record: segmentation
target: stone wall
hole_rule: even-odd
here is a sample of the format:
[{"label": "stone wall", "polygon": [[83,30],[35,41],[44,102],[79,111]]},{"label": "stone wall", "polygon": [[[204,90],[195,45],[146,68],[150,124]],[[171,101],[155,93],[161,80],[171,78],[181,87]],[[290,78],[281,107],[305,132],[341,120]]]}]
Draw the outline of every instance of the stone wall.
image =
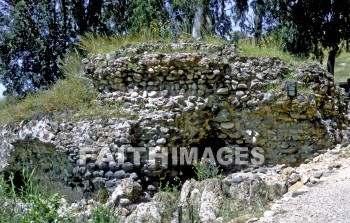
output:
[{"label": "stone wall", "polygon": [[[246,146],[258,146],[264,148],[267,153],[267,159],[272,162],[281,162],[292,163],[316,150],[329,147],[335,143],[348,142],[347,136],[340,132],[348,127],[347,106],[341,89],[337,88],[331,75],[324,70],[320,65],[315,63],[300,65],[284,63],[280,58],[269,58],[239,57],[234,55],[232,46],[211,45],[206,48],[218,50],[207,53],[177,53],[173,54],[155,53],[126,57],[119,54],[116,58],[99,55],[89,60],[84,60],[86,74],[93,80],[95,86],[103,92],[116,91],[115,96],[109,100],[123,102],[125,107],[138,111],[148,109],[159,112],[166,111],[172,115],[175,127],[180,129],[180,134],[174,133],[165,138],[167,146],[185,146],[198,144],[200,140],[211,135],[224,140],[227,145]],[[287,97],[284,85],[288,81],[297,82],[299,92],[297,97],[291,98]],[[171,48],[180,49],[184,48],[189,49],[191,45],[187,44],[173,44]],[[138,145],[157,145],[156,140],[142,142]],[[194,44],[193,48],[201,48]],[[144,45],[143,50],[147,51]]]},{"label": "stone wall", "polygon": [[[166,167],[147,163],[147,154],[141,154],[144,162],[139,166],[134,166],[132,156],[126,155],[123,164],[116,162],[120,157],[119,148],[142,147],[152,148],[149,153],[155,153],[162,147],[183,147],[198,146],[202,148],[208,146],[217,147],[221,146],[242,147],[261,147],[265,152],[266,164],[285,163],[293,165],[309,157],[317,151],[329,148],[338,143],[348,144],[347,128],[349,123],[348,108],[341,90],[335,86],[333,77],[318,64],[314,63],[304,65],[287,63],[276,57],[240,57],[235,55],[234,48],[228,45],[212,45],[177,43],[165,47],[174,53],[160,53],[165,50],[162,44],[157,43],[128,48],[104,55],[98,55],[83,60],[85,76],[91,79],[95,87],[101,91],[100,99],[102,104],[112,104],[121,105],[125,113],[133,114],[134,118],[119,118],[88,120],[73,123],[69,122],[57,123],[48,117],[23,123],[0,126],[0,162],[2,170],[9,171],[16,163],[11,157],[15,156],[23,149],[22,142],[45,143],[66,154],[63,166],[67,167],[64,177],[52,179],[58,181],[64,179],[65,185],[76,188],[87,195],[105,187],[110,194],[123,178],[133,178],[135,192],[132,202],[148,200],[156,188],[159,179],[168,180],[177,176],[184,179],[191,176],[191,168],[185,170],[178,167]],[[297,82],[298,90],[297,96],[292,98],[288,97],[284,87],[286,81]],[[45,154],[34,153],[34,158],[44,159]],[[50,174],[56,165],[51,165]],[[234,167],[236,170],[249,167]]]}]

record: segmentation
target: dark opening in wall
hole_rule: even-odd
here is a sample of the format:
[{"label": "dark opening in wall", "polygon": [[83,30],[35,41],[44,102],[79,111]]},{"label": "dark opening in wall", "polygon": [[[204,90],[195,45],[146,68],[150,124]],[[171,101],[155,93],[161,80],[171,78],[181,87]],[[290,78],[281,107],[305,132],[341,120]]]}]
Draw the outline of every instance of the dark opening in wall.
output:
[{"label": "dark opening in wall", "polygon": [[[173,165],[172,160],[171,161],[172,156],[169,156],[169,168],[164,176],[162,176],[160,181],[163,187],[168,184],[168,186],[177,186],[183,184],[186,180],[193,179],[198,180],[198,176],[196,168],[193,164],[183,165]],[[189,151],[193,147],[197,148],[198,154],[198,161],[200,162],[204,152],[205,148],[210,148],[215,158],[216,164],[220,172],[221,168],[217,161],[216,156],[219,149],[226,146],[226,144],[224,140],[217,137],[215,133],[203,139],[198,143],[185,146]]]},{"label": "dark opening in wall", "polygon": [[28,140],[24,141],[20,141],[13,143],[14,149],[12,150],[8,159],[8,169],[3,172],[3,177],[6,183],[11,187],[11,179],[13,179],[13,183],[16,191],[19,192],[25,189],[25,183],[29,176],[36,189],[43,189],[47,192],[53,192],[65,196],[70,201],[75,201],[81,199],[82,196],[80,191],[73,190],[65,185],[72,175],[66,175],[71,173],[73,169],[71,164],[68,160],[65,152],[56,150],[55,145],[44,143],[34,140]]},{"label": "dark opening in wall", "polygon": [[205,150],[205,148],[211,148],[211,150],[215,158],[216,164],[218,167],[219,165],[216,155],[217,156],[218,150],[226,146],[226,144],[224,140],[217,137],[216,134],[213,134],[203,139],[197,144],[191,145],[193,147],[198,147],[199,149],[199,158],[202,158]]},{"label": "dark opening in wall", "polygon": [[14,188],[14,189],[16,193],[21,193],[19,192],[25,191],[25,181],[21,171],[17,171],[13,172],[5,171],[3,174],[3,178],[7,185],[8,185],[8,189],[10,190],[12,187],[13,184]]}]

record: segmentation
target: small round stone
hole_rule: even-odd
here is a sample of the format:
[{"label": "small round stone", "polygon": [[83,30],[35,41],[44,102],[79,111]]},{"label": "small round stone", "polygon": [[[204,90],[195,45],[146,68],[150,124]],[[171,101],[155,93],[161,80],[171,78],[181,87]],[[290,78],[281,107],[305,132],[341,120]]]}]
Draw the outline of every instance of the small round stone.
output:
[{"label": "small round stone", "polygon": [[323,172],[319,171],[318,171],[314,173],[314,178],[319,179],[323,176]]},{"label": "small round stone", "polygon": [[87,166],[86,166],[89,171],[96,169],[95,168],[95,164],[93,163],[88,163]]},{"label": "small round stone", "polygon": [[138,175],[134,172],[130,174],[130,178],[134,180],[135,181],[137,181],[138,177]]},{"label": "small round stone", "polygon": [[106,178],[110,178],[113,177],[113,172],[112,171],[108,171],[105,175]]},{"label": "small round stone", "polygon": [[102,162],[97,164],[99,165],[98,166],[100,170],[107,170],[108,169],[108,165],[106,163]]},{"label": "small round stone", "polygon": [[126,172],[128,172],[132,170],[133,170],[134,166],[132,163],[128,162],[127,162],[122,165],[122,169]]},{"label": "small round stone", "polygon": [[105,184],[105,185],[107,188],[111,188],[117,185],[117,180],[115,179],[114,179],[107,181]]},{"label": "small round stone", "polygon": [[155,191],[156,189],[157,188],[153,185],[151,184],[147,186],[147,190],[151,191]]},{"label": "small round stone", "polygon": [[114,161],[110,161],[112,162],[109,162],[108,166],[111,171],[115,171],[119,169],[119,164],[118,164]]},{"label": "small round stone", "polygon": [[124,170],[118,170],[120,171],[116,171],[114,174],[114,177],[116,177],[116,179],[123,179],[124,178],[126,174]]},{"label": "small round stone", "polygon": [[102,170],[100,171],[94,171],[93,174],[94,177],[103,177],[104,175],[104,171]]}]

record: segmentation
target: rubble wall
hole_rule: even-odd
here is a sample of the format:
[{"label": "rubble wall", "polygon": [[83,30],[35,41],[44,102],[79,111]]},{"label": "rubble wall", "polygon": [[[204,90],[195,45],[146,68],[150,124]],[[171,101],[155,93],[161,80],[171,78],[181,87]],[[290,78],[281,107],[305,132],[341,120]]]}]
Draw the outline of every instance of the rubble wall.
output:
[{"label": "rubble wall", "polygon": [[[246,57],[236,56],[234,46],[226,45],[211,45],[178,43],[167,46],[171,53],[161,53],[160,44],[147,44],[136,47],[125,48],[105,55],[96,55],[83,60],[85,75],[101,93],[100,98],[102,104],[120,105],[126,114],[134,114],[134,118],[123,117],[58,123],[48,117],[0,127],[0,164],[3,171],[10,170],[24,160],[10,159],[23,149],[22,142],[42,142],[65,154],[65,160],[60,160],[68,166],[63,177],[52,179],[74,188],[80,188],[81,193],[90,194],[102,188],[110,190],[118,185],[121,179],[132,178],[139,195],[132,198],[136,200],[147,200],[154,191],[160,179],[180,177],[181,169],[146,164],[148,154],[141,154],[144,162],[139,166],[134,166],[132,157],[126,155],[123,164],[117,162],[120,158],[119,149],[133,147],[154,147],[150,153],[155,152],[161,147],[179,147],[202,146],[210,139],[210,145],[223,145],[233,147],[259,147],[264,150],[265,164],[285,163],[293,165],[317,152],[331,147],[338,143],[348,144],[347,132],[349,121],[347,104],[342,89],[336,87],[332,76],[317,63],[302,64],[288,63],[276,57]],[[297,82],[297,95],[289,98],[285,86],[287,82]],[[49,156],[53,159],[57,155],[48,155],[44,153],[34,152],[33,160],[45,160]],[[50,171],[57,165],[51,165]]]}]

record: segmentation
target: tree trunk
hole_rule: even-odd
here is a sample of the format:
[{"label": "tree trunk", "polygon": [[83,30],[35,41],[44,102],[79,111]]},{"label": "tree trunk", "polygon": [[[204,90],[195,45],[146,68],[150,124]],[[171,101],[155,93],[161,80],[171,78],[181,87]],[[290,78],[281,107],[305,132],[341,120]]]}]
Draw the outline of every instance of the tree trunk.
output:
[{"label": "tree trunk", "polygon": [[[221,0],[220,5],[221,13],[220,18],[220,22],[223,23],[224,23],[225,17],[225,0]],[[226,32],[226,27],[224,26],[220,31],[220,36],[225,36]],[[215,29],[214,32],[212,33],[215,33]]]},{"label": "tree trunk", "polygon": [[254,29],[255,45],[259,47],[260,47],[260,42],[262,34],[262,28],[263,12],[263,8],[264,2],[261,0],[257,0],[255,4],[254,11]]},{"label": "tree trunk", "polygon": [[89,2],[87,10],[87,20],[88,28],[93,29],[91,30],[96,31],[98,27],[99,23],[99,16],[101,13],[102,6],[103,2],[102,0],[89,0]]},{"label": "tree trunk", "polygon": [[72,3],[74,9],[74,13],[72,13],[73,16],[76,22],[78,30],[78,35],[84,34],[87,30],[88,27],[87,22],[87,17],[85,13],[84,0],[73,0]]},{"label": "tree trunk", "polygon": [[209,15],[207,15],[205,16],[206,20],[206,29],[207,31],[210,35],[215,33],[214,26],[212,19]]},{"label": "tree trunk", "polygon": [[67,38],[68,40],[67,35],[67,9],[66,0],[61,0],[61,4],[63,17],[63,21],[62,22],[63,26],[64,40],[65,41],[64,46],[66,49],[67,45]]},{"label": "tree trunk", "polygon": [[334,77],[334,71],[335,61],[336,55],[339,49],[338,45],[333,45],[330,49],[328,55],[327,69],[329,73],[330,72]]},{"label": "tree trunk", "polygon": [[203,21],[203,17],[204,9],[202,5],[198,4],[196,4],[195,11],[196,9],[193,21],[192,36],[195,39],[200,39],[201,37],[201,29]]}]

